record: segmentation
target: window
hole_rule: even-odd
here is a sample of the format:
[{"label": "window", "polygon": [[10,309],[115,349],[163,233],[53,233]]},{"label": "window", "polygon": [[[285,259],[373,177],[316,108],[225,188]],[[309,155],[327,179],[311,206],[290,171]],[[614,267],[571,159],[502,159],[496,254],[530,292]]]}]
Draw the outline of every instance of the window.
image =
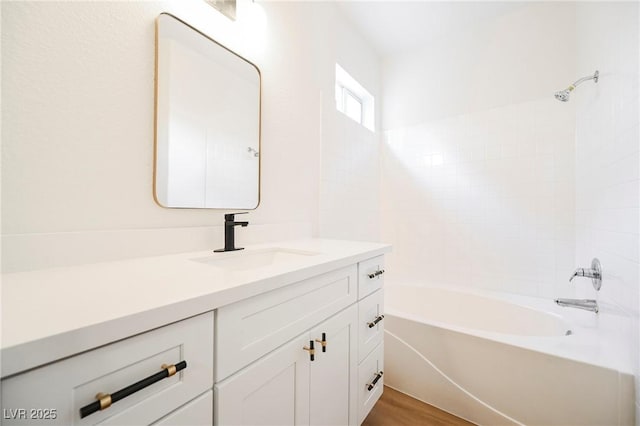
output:
[{"label": "window", "polygon": [[371,131],[375,131],[374,120],[374,98],[370,93],[343,69],[340,65],[336,64],[336,84],[335,88],[336,94],[336,106],[338,110],[355,121],[366,127]]},{"label": "window", "polygon": [[346,88],[342,88],[343,107],[342,110],[345,114],[357,122],[362,124],[362,111],[363,107],[362,102],[359,98],[347,89]]}]

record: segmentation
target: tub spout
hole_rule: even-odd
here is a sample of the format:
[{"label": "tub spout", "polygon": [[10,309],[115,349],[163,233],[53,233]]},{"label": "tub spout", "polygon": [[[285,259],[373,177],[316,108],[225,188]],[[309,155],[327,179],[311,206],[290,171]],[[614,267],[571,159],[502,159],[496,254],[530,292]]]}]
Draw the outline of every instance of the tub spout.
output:
[{"label": "tub spout", "polygon": [[598,314],[599,308],[596,300],[590,299],[567,299],[559,298],[555,299],[555,303],[563,307],[572,307],[586,310],[591,311]]}]

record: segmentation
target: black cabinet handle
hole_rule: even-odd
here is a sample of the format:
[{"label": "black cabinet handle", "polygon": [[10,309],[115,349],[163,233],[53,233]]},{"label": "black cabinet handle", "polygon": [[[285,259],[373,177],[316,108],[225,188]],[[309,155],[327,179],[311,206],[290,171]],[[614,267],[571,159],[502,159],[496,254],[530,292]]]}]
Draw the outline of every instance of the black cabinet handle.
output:
[{"label": "black cabinet handle", "polygon": [[314,341],[312,340],[309,341],[309,346],[307,346],[303,347],[303,350],[308,351],[310,355],[310,361],[314,361],[315,357]]},{"label": "black cabinet handle", "polygon": [[367,324],[370,329],[371,328],[372,328],[378,323],[384,319],[384,315],[380,315],[373,320],[375,321],[369,322]]},{"label": "black cabinet handle", "polygon": [[80,417],[83,418],[92,414],[110,407],[113,403],[117,402],[136,392],[141,390],[165,378],[169,377],[186,368],[187,364],[185,360],[173,365],[162,365],[162,370],[131,385],[117,391],[112,394],[107,394],[99,393],[96,397],[98,400],[81,408],[80,411]]},{"label": "black cabinet handle", "polygon": [[373,273],[367,274],[369,278],[369,279],[373,279],[379,276],[380,275],[384,274],[385,270],[384,269],[381,269],[377,270]]},{"label": "black cabinet handle", "polygon": [[326,352],[327,342],[326,337],[326,333],[323,332],[322,335],[322,340],[316,339],[315,341],[321,344],[322,348],[322,352]]},{"label": "black cabinet handle", "polygon": [[383,375],[383,371],[377,372],[374,378],[371,383],[367,384],[367,390],[370,391],[374,388],[376,384]]}]

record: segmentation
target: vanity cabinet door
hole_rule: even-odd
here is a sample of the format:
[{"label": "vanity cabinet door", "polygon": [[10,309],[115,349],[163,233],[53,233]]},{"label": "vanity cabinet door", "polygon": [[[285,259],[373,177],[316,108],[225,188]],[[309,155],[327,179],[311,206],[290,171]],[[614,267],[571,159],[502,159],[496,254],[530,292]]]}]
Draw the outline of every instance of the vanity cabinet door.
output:
[{"label": "vanity cabinet door", "polygon": [[233,375],[215,386],[214,424],[221,426],[232,425],[258,426],[263,425],[309,425],[309,369],[311,361],[308,353],[302,348],[309,344],[308,335],[305,333]]},{"label": "vanity cabinet door", "polygon": [[[319,426],[338,425],[355,425],[357,421],[357,391],[356,386],[358,378],[357,367],[357,323],[358,317],[357,304],[352,306],[330,318],[310,332],[310,339],[315,341],[315,360],[311,362],[310,375],[310,424]],[[321,343],[324,332],[327,350],[323,353]]]},{"label": "vanity cabinet door", "polygon": [[[316,425],[320,426],[339,425],[355,425],[357,421],[357,322],[358,313],[356,305],[352,305],[319,325],[214,386],[216,391],[214,415],[216,425]],[[310,341],[314,342],[314,359],[302,348],[310,346]],[[326,343],[326,352],[322,351],[323,332]]]}]

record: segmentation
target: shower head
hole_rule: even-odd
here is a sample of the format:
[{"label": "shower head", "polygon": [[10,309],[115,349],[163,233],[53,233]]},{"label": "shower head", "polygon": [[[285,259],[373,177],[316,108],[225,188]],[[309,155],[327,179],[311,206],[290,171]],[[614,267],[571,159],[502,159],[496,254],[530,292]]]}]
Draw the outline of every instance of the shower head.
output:
[{"label": "shower head", "polygon": [[559,91],[554,94],[555,98],[563,102],[569,102],[570,94],[577,86],[585,81],[593,79],[596,84],[599,78],[599,71],[596,70],[594,74],[589,76],[584,77],[578,80],[569,86],[564,90]]},{"label": "shower head", "polygon": [[568,86],[570,87],[566,89],[555,93],[555,98],[563,102],[568,102],[570,97],[570,93],[574,88],[574,86]]}]

